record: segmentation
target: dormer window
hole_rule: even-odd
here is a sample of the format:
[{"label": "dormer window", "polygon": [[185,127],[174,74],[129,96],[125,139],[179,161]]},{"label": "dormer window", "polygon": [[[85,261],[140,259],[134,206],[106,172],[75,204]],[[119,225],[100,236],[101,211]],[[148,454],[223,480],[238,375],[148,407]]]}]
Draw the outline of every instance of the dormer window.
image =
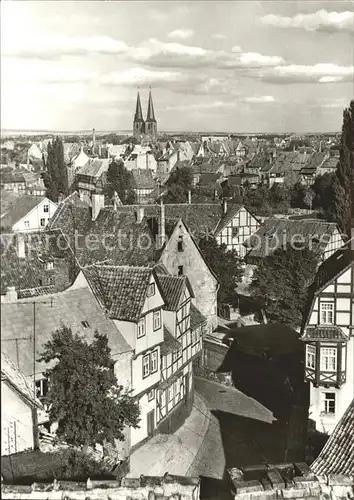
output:
[{"label": "dormer window", "polygon": [[332,302],[322,302],[320,305],[320,323],[323,324],[333,324],[334,316],[334,303]]}]

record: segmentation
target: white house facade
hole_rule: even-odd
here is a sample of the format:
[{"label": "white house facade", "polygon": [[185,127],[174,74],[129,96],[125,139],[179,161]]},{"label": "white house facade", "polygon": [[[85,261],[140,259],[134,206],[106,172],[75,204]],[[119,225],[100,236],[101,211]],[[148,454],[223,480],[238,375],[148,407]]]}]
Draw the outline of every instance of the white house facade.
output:
[{"label": "white house facade", "polygon": [[49,221],[54,214],[57,209],[58,205],[49,199],[47,198],[43,198],[27,213],[21,217],[18,221],[13,224],[12,229],[15,232],[24,232],[43,231],[46,227]]},{"label": "white house facade", "polygon": [[305,378],[310,384],[310,404],[309,417],[315,421],[317,430],[330,434],[338,423],[354,397],[354,252],[348,249],[342,249],[335,253],[319,268],[314,287],[314,293],[302,337],[305,344]]}]

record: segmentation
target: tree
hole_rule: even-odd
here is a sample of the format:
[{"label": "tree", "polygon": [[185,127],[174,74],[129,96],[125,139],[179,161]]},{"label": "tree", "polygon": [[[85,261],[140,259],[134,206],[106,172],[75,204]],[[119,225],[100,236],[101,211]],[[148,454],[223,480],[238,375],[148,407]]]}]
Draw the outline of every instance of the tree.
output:
[{"label": "tree", "polygon": [[321,208],[327,217],[331,217],[332,193],[332,187],[334,180],[334,174],[326,173],[316,178],[314,183],[311,187],[315,194],[313,202],[313,208]]},{"label": "tree", "polygon": [[263,298],[265,311],[270,321],[284,323],[294,328],[300,327],[307,300],[308,287],[312,284],[317,268],[318,260],[315,254],[307,248],[300,249],[290,245],[285,249],[281,248],[277,249],[261,261],[260,265],[256,268],[250,288],[252,296]]},{"label": "tree", "polygon": [[334,219],[339,225],[342,231],[349,236],[351,234],[352,218],[354,211],[353,202],[354,204],[354,197],[353,193],[354,187],[354,100],[351,100],[349,108],[344,109],[340,151],[340,156],[333,184],[333,198],[332,196],[333,205],[332,209]]},{"label": "tree", "polygon": [[123,204],[133,204],[135,201],[135,193],[133,188],[134,184],[134,179],[132,173],[125,168],[124,163],[121,159],[112,161],[112,162],[109,166],[107,173],[107,181],[106,194],[111,198],[114,194],[116,192]]},{"label": "tree", "polygon": [[58,201],[59,194],[68,195],[68,181],[67,168],[65,164],[63,142],[58,136],[54,141],[48,143],[47,150],[47,154],[46,171],[43,176],[43,180],[47,191],[47,197],[53,201]]},{"label": "tree", "polygon": [[311,211],[312,209],[312,205],[315,195],[314,191],[310,188],[306,190],[305,189],[303,200],[303,202],[307,208],[308,207]]},{"label": "tree", "polygon": [[237,295],[235,290],[241,278],[242,273],[240,264],[240,260],[235,250],[228,250],[225,244],[219,245],[214,237],[207,236],[199,240],[199,247],[207,263],[214,272],[220,284],[218,299],[219,303],[236,306],[237,302]]},{"label": "tree", "polygon": [[188,191],[192,191],[192,179],[193,179],[191,171],[188,167],[182,167],[178,168],[172,172],[167,182],[167,192],[164,196],[164,203],[185,203],[188,198]]},{"label": "tree", "polygon": [[88,344],[83,338],[73,334],[70,328],[63,326],[52,334],[52,338],[45,344],[40,360],[48,363],[56,361],[55,365],[46,371],[46,376],[50,382],[47,400],[49,407],[49,417],[50,423],[57,423],[56,436],[70,445],[84,447],[93,446],[97,443],[102,445],[106,442],[114,443],[114,439],[124,440],[123,430],[125,425],[138,427],[139,419],[139,405],[118,383],[114,371],[114,362],[111,357],[107,337],[96,332],[92,343]]},{"label": "tree", "polygon": [[290,203],[291,207],[296,208],[303,208],[306,189],[306,188],[302,183],[298,181],[292,187],[290,191]]}]

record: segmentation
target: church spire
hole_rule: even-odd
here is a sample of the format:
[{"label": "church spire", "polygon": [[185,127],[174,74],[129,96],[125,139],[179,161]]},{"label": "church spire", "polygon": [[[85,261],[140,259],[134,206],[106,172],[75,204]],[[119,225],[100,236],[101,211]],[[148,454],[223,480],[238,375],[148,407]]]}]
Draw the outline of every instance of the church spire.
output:
[{"label": "church spire", "polygon": [[148,105],[147,117],[146,121],[149,122],[156,122],[155,116],[154,113],[153,101],[152,100],[151,88],[150,86]]},{"label": "church spire", "polygon": [[139,89],[138,90],[137,94],[136,109],[134,118],[134,122],[142,122],[144,121],[143,118],[142,110],[140,98]]}]

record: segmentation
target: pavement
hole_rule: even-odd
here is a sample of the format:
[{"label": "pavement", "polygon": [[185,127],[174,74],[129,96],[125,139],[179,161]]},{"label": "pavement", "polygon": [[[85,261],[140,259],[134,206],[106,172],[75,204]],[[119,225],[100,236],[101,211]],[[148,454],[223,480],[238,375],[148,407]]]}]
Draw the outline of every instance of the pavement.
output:
[{"label": "pavement", "polygon": [[167,472],[172,475],[180,475],[185,476],[190,468],[202,445],[209,426],[210,416],[207,406],[203,398],[199,395],[195,393],[194,404],[191,412],[181,427],[174,434],[157,434],[130,455],[130,472],[128,477],[138,477],[142,474],[146,476],[162,476]]}]

